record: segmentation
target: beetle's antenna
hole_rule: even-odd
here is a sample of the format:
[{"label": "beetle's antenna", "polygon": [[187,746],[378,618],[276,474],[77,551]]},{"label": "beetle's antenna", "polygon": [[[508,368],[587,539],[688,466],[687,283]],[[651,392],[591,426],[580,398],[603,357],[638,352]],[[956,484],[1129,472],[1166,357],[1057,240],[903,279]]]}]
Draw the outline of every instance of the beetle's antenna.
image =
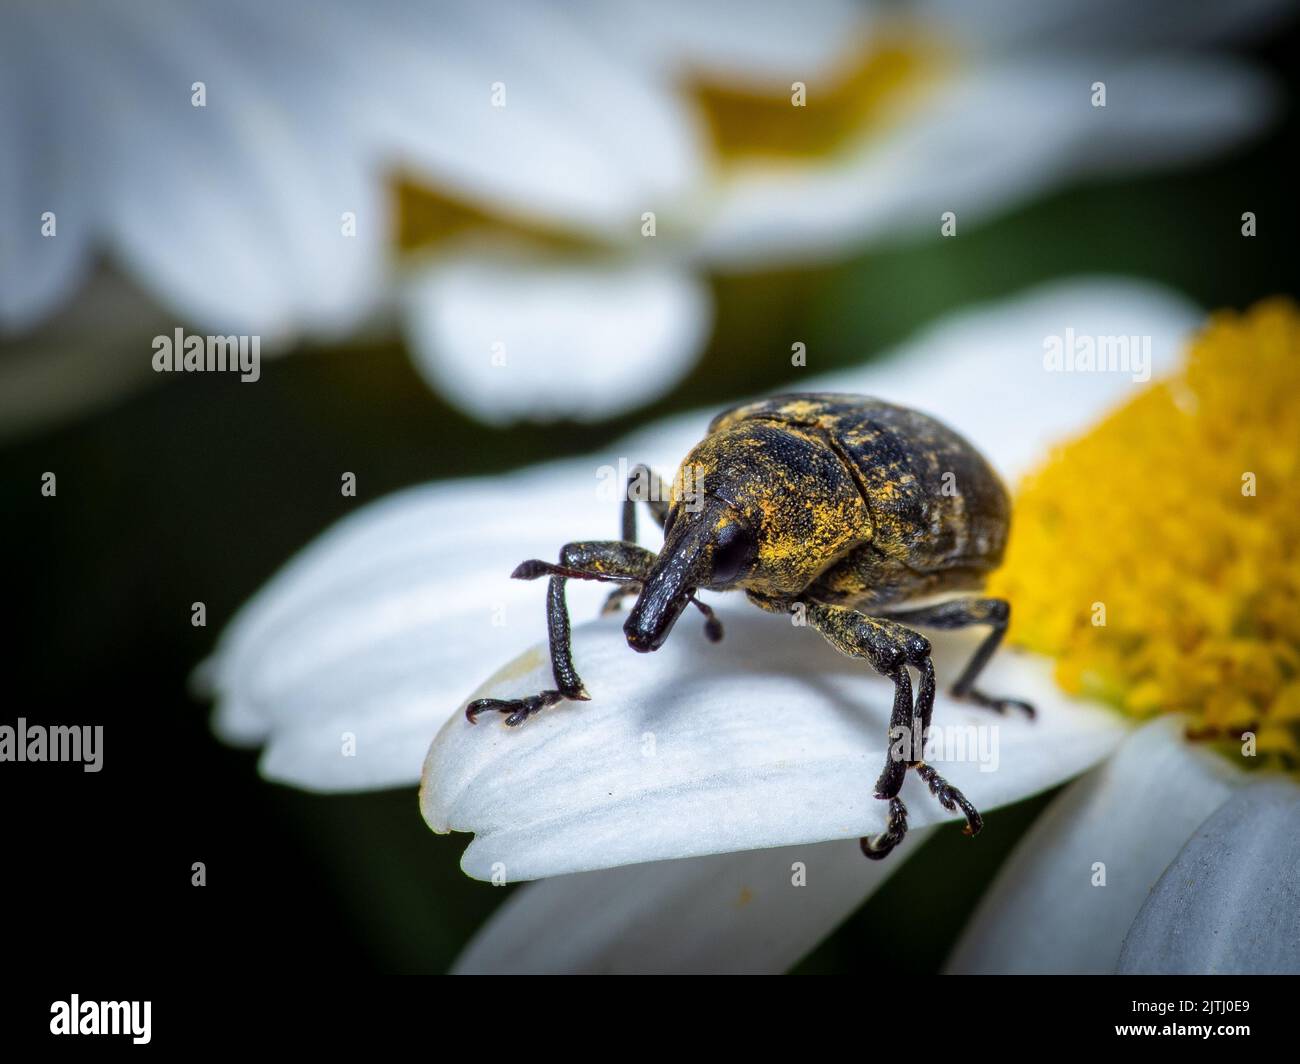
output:
[{"label": "beetle's antenna", "polygon": [[723,637],[723,627],[712,608],[697,598],[691,593],[688,599],[705,615],[705,633],[710,642],[719,642]]}]

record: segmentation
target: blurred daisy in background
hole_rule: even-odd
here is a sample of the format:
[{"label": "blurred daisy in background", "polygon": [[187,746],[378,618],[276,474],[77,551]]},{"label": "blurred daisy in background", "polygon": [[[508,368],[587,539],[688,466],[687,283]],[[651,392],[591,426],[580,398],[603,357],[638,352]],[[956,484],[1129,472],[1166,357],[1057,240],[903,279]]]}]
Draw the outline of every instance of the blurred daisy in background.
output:
[{"label": "blurred daisy in background", "polygon": [[[1261,128],[1272,114],[1272,93],[1259,75],[1227,57],[1180,50],[1263,27],[1284,5],[1158,4],[1103,20],[1087,5],[922,3],[903,10],[892,4],[589,4],[562,8],[519,0],[506,11],[465,4],[254,3],[150,5],[128,0],[110,5],[7,4],[0,51],[0,368],[1,420],[10,430],[102,400],[145,377],[150,337],[181,323],[196,330],[261,335],[268,350],[401,327],[422,375],[451,401],[484,420],[605,418],[664,394],[689,370],[711,335],[710,273],[754,270],[843,255],[874,239],[938,232],[944,211],[962,225],[1072,179],[1184,162],[1222,150]],[[1105,82],[1106,107],[1095,106],[1097,82]]]},{"label": "blurred daisy in background", "polygon": [[[615,498],[599,490],[614,471],[644,459],[670,470],[708,422],[704,411],[655,426],[598,454],[493,478],[416,488],[372,505],[333,528],[289,564],[234,620],[200,676],[217,698],[216,729],[230,741],[264,744],[263,775],[317,791],[408,785],[422,774],[421,811],[434,829],[475,832],[462,867],[483,880],[541,879],[505,903],[460,961],[460,970],[784,970],[809,951],[922,844],[927,826],[951,817],[909,780],[914,836],[885,863],[864,862],[854,840],[884,827],[869,785],[884,754],[891,690],[862,663],[837,656],[818,637],[744,605],[719,606],[728,637],[716,647],[684,625],[656,656],[630,655],[617,618],[595,618],[601,589],[570,584],[575,657],[594,701],[555,707],[516,731],[462,719],[468,697],[517,695],[550,684],[542,604],[534,585],[504,579],[516,562],[615,529]],[[1202,316],[1183,300],[1153,286],[1097,281],[1054,285],[938,324],[882,364],[807,382],[807,389],[861,391],[931,411],[975,441],[1008,476],[1042,466],[1023,491],[1007,564],[994,585],[1015,603],[1014,638],[1039,654],[1002,653],[991,665],[988,685],[1038,703],[1037,722],[999,719],[939,697],[935,726],[998,736],[995,757],[947,763],[944,773],[985,812],[1085,774],[1055,800],[993,889],[952,961],[957,970],[1113,970],[1127,934],[1126,967],[1195,966],[1192,950],[1170,954],[1165,929],[1178,912],[1228,934],[1221,898],[1251,893],[1230,919],[1266,926],[1290,900],[1279,867],[1297,862],[1293,783],[1255,784],[1242,764],[1296,770],[1293,690],[1300,639],[1294,629],[1296,531],[1283,492],[1298,455],[1270,434],[1293,415],[1300,319],[1284,304],[1214,321],[1181,367],[1181,350]],[[1076,335],[1150,337],[1152,386],[1115,372],[1051,372],[1044,364],[1046,341],[1070,328]],[[1276,943],[1274,950],[1222,950],[1215,963],[1225,969],[1297,963]],[[969,638],[934,638],[937,671],[950,680],[972,649]],[[1214,897],[1190,898],[1176,870],[1200,862],[1216,882]],[[1273,488],[1269,499],[1241,495],[1241,463]],[[1240,732],[1253,727],[1258,758],[1241,758]],[[508,661],[471,695],[466,679]],[[1094,625],[1096,601],[1110,604],[1109,626]],[[1050,445],[1074,433],[1080,436],[1041,465]],[[1125,716],[1160,717],[1130,735]],[[793,863],[805,868],[807,887],[791,889]]]}]

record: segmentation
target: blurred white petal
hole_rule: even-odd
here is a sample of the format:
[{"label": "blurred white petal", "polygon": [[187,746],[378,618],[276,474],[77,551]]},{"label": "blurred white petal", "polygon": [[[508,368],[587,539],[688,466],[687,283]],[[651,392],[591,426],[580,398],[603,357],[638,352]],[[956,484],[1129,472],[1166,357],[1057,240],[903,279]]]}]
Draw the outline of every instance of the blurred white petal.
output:
[{"label": "blurred white petal", "polygon": [[1123,942],[1117,969],[1122,974],[1169,974],[1300,973],[1300,787],[1284,777],[1242,785],[1192,836],[1156,883]]},{"label": "blurred white petal", "polygon": [[[658,72],[621,63],[570,14],[551,5],[521,0],[507,18],[485,17],[480,5],[464,3],[420,7],[391,0],[360,7],[338,0],[276,3],[234,0],[219,12],[192,1],[159,6],[139,0],[64,9],[21,0],[6,13],[0,130],[7,147],[0,171],[5,238],[0,244],[0,324],[24,329],[69,294],[92,251],[109,250],[183,319],[224,332],[334,334],[373,309],[386,268],[389,180],[401,168],[446,192],[512,217],[538,218],[604,238],[635,232],[640,212],[680,196],[699,175],[698,134],[682,100]],[[39,237],[40,212],[59,214],[58,238]],[[191,107],[191,84],[206,84],[207,106]],[[491,105],[496,82],[505,84],[507,107]],[[344,212],[356,215],[355,236],[342,235]]]},{"label": "blurred white petal", "polygon": [[[83,28],[111,46],[96,67],[88,63],[80,77],[94,80],[105,104],[99,136],[112,148],[109,182],[112,210],[98,221],[122,260],[152,285],[184,319],[225,332],[258,333],[274,338],[290,335],[305,324],[320,334],[354,323],[375,295],[388,223],[381,186],[357,150],[323,150],[337,134],[337,119],[289,85],[271,93],[270,56],[242,52],[240,40],[185,6],[141,10],[129,4]],[[208,77],[208,107],[191,108],[187,92],[199,69]],[[355,236],[342,235],[344,211],[358,216]],[[173,106],[158,108],[158,95],[175,85]],[[176,40],[193,41],[192,49],[178,53]],[[152,109],[154,122],[139,120]]]},{"label": "blurred white petal", "polygon": [[[1218,754],[1191,746],[1182,737],[1183,722],[1177,717],[1161,717],[1132,734],[1112,759],[1068,788],[1044,812],[1016,848],[978,908],[949,961],[949,970],[959,973],[1109,973],[1115,969],[1123,939],[1156,882],[1195,830],[1225,801],[1244,777]],[[1105,886],[1094,885],[1098,862],[1104,866]]]},{"label": "blurred white petal", "polygon": [[[719,610],[727,636],[718,646],[706,644],[701,627],[685,616],[673,638],[653,655],[630,655],[619,615],[588,622],[573,629],[573,654],[593,701],[560,704],[513,730],[489,716],[472,725],[455,713],[434,741],[424,768],[420,807],[433,830],[475,832],[461,865],[474,878],[524,880],[626,864],[860,836],[883,831],[886,804],[873,797],[872,786],[884,763],[893,686],[860,661],[836,653],[815,631],[729,600]],[[1122,736],[1123,724],[1108,711],[1071,703],[1053,685],[1046,662],[1006,655],[986,672],[985,687],[1036,702],[1040,719],[1003,718],[938,696],[935,728],[967,729],[970,757],[961,761],[930,760],[984,811],[1034,794],[1076,774],[1109,753]],[[514,697],[554,686],[545,647],[540,644],[508,664],[469,697]],[[911,824],[919,826],[957,817],[935,803],[920,781],[910,775],[902,791]],[[954,678],[975,647],[977,638],[933,639],[936,672]],[[973,757],[975,735],[991,755],[983,766]]]},{"label": "blurred white petal", "polygon": [[[685,105],[667,82],[641,67],[629,67],[566,6],[527,0],[515,0],[504,17],[488,17],[482,5],[468,0],[424,6],[389,0],[363,8],[337,7],[329,11],[330,53],[338,55],[351,76],[340,80],[364,102],[365,134],[390,162],[411,167],[428,184],[511,217],[538,218],[607,239],[635,232],[641,212],[680,195],[698,178],[701,161],[697,134]],[[297,22],[308,25],[317,19],[315,3],[303,2]],[[504,87],[504,106],[492,106],[493,86]],[[359,36],[367,45],[359,49],[352,44]]]},{"label": "blurred white petal", "polygon": [[[711,80],[742,86],[756,83],[761,88],[777,87],[827,71],[863,45],[879,5],[858,3],[853,0],[806,0],[798,5],[760,0],[719,0],[706,4],[684,2],[665,5],[661,0],[589,0],[583,21],[597,26],[608,48],[633,57],[674,77],[707,73]],[[628,33],[629,24],[638,27],[635,33]]]},{"label": "blurred white petal", "polygon": [[176,321],[119,274],[101,268],[89,276],[75,304],[38,330],[0,343],[0,439],[28,430],[55,417],[87,413],[155,377],[142,336],[169,334]]},{"label": "blurred white petal", "polygon": [[[0,257],[0,332],[23,330],[50,311],[59,298],[79,282],[88,268],[87,218],[93,208],[93,193],[83,175],[67,164],[68,146],[59,136],[72,106],[63,83],[38,76],[40,57],[24,46],[23,28],[31,14],[20,9],[6,12],[6,32],[0,35],[0,146]],[[55,214],[55,236],[41,235],[45,211]]]},{"label": "blurred white petal", "polygon": [[[958,226],[980,222],[993,212],[1082,176],[1155,167],[1206,157],[1236,143],[1265,126],[1276,114],[1276,100],[1268,80],[1248,67],[1223,59],[1163,57],[1140,60],[1111,56],[1014,58],[953,68],[928,89],[923,102],[887,132],[866,134],[855,146],[816,165],[762,165],[741,173],[724,187],[701,231],[698,255],[723,265],[776,255],[781,261],[814,260],[841,253],[846,243],[899,235],[911,229],[939,237],[942,213],[955,212]],[[1093,108],[1089,88],[1098,79],[1107,83],[1107,107]]]},{"label": "blurred white petal", "polygon": [[1120,51],[1148,50],[1153,46],[1168,46],[1257,36],[1294,11],[1293,0],[1236,0],[1228,5],[1218,0],[1151,0],[1138,6],[1127,0],[1091,0],[1087,4],[1070,2],[1045,4],[1037,0],[916,0],[909,12],[923,24],[941,26],[959,40],[974,40],[984,49],[1040,45],[1068,48],[1104,48]]},{"label": "blurred white petal", "polygon": [[712,315],[711,297],[704,282],[688,273],[650,261],[533,261],[501,254],[455,256],[430,266],[413,280],[407,293],[410,342],[417,365],[432,387],[484,421],[500,423],[524,417],[536,420],[597,420],[644,405],[664,394],[691,368],[710,331]]},{"label": "blurred white petal", "polygon": [[885,861],[865,861],[855,841],[841,841],[717,855],[582,873],[525,885],[495,912],[458,959],[452,971],[460,974],[557,973],[770,973],[786,971],[831,932],[920,847],[932,829],[922,828],[908,835],[908,844]]},{"label": "blurred white petal", "polygon": [[[476,677],[519,654],[545,636],[544,610],[537,586],[507,576],[526,557],[552,558],[566,541],[617,536],[618,470],[644,460],[668,476],[717,411],[712,409],[679,416],[615,442],[598,455],[532,467],[504,477],[438,483],[405,491],[360,509],[304,549],[254,597],[228,626],[200,676],[218,699],[217,731],[230,741],[268,744],[262,769],[275,778],[313,789],[350,789],[415,782],[430,739],[463,702]],[[962,312],[931,328],[878,364],[807,380],[802,387],[865,391],[935,412],[977,442],[1008,475],[1022,470],[1053,439],[1083,427],[1136,386],[1120,374],[1053,374],[1042,370],[1043,337],[1071,327],[1082,333],[1153,335],[1153,372],[1157,373],[1200,316],[1186,300],[1155,286],[1101,280],[1052,284],[1009,301]],[[572,616],[579,621],[594,614],[605,591],[593,585],[571,583]],[[356,735],[356,757],[342,757],[342,732]]]}]

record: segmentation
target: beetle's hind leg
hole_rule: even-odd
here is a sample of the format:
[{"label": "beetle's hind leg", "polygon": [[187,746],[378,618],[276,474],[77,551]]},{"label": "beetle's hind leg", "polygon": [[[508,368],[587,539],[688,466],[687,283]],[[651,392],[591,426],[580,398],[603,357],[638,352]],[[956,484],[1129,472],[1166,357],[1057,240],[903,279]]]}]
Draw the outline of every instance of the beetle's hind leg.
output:
[{"label": "beetle's hind leg", "polygon": [[995,598],[964,598],[910,610],[886,612],[882,615],[905,624],[942,630],[957,629],[977,625],[990,625],[991,630],[976,651],[950,690],[952,696],[1004,713],[1009,709],[1018,709],[1032,719],[1036,712],[1030,703],[1016,699],[990,696],[975,687],[975,681],[998,647],[1009,625],[1010,605],[1006,600]]},{"label": "beetle's hind leg", "polygon": [[[865,658],[875,670],[893,681],[895,690],[889,730],[885,766],[875,786],[875,797],[890,802],[886,825],[882,834],[861,839],[862,852],[871,860],[887,856],[905,837],[907,826],[907,808],[898,796],[908,768],[913,768],[944,807],[952,811],[960,810],[967,818],[966,833],[975,835],[982,827],[982,818],[968,800],[921,759],[932,718],[936,686],[928,640],[891,618],[873,618],[843,606],[815,604],[807,609],[807,620],[842,654]],[[920,676],[914,703],[909,668],[916,668]]]},{"label": "beetle's hind leg", "polygon": [[505,724],[516,726],[546,707],[564,700],[589,700],[588,695],[573,663],[570,624],[564,590],[567,579],[627,582],[644,580],[655,560],[656,554],[633,544],[615,541],[572,542],[561,549],[559,565],[537,560],[522,562],[511,575],[519,579],[533,579],[550,574],[547,601],[548,633],[552,668],[556,688],[514,700],[485,698],[472,701],[466,708],[466,717],[472,724],[482,712],[494,711],[507,714]]}]

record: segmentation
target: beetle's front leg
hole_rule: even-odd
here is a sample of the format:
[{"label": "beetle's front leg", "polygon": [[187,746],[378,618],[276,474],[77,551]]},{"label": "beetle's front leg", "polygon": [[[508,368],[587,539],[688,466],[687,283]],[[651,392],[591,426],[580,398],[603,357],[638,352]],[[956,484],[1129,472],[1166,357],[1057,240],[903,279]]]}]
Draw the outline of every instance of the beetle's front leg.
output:
[{"label": "beetle's front leg", "polygon": [[[921,760],[933,712],[935,680],[929,642],[915,632],[891,619],[873,618],[842,606],[815,604],[807,609],[807,619],[840,653],[866,659],[876,671],[892,680],[895,686],[885,766],[876,784],[875,797],[890,802],[885,832],[860,840],[864,856],[880,860],[902,841],[907,831],[907,810],[898,795],[908,767],[914,767],[941,804],[951,810],[959,808],[967,817],[967,832],[974,835],[983,825],[978,813],[962,794]],[[916,668],[921,675],[914,705],[908,667]]]},{"label": "beetle's front leg", "polygon": [[988,625],[992,628],[954,684],[950,693],[954,698],[966,700],[1001,713],[1015,707],[1032,719],[1036,712],[1030,703],[1016,699],[991,696],[974,687],[975,681],[999,645],[1009,625],[1010,605],[1006,600],[994,598],[964,598],[910,610],[888,612],[883,615],[903,623],[944,630],[955,629],[978,625]]},{"label": "beetle's front leg", "polygon": [[564,700],[589,700],[588,695],[573,663],[570,624],[564,590],[566,581],[571,578],[610,581],[644,580],[655,560],[654,553],[633,544],[615,541],[573,542],[561,549],[559,565],[537,560],[525,561],[511,575],[522,580],[550,574],[547,601],[548,634],[552,669],[557,688],[521,698],[507,700],[488,698],[474,700],[466,707],[466,717],[473,724],[481,712],[494,711],[507,714],[505,724],[515,727],[542,709]]}]

